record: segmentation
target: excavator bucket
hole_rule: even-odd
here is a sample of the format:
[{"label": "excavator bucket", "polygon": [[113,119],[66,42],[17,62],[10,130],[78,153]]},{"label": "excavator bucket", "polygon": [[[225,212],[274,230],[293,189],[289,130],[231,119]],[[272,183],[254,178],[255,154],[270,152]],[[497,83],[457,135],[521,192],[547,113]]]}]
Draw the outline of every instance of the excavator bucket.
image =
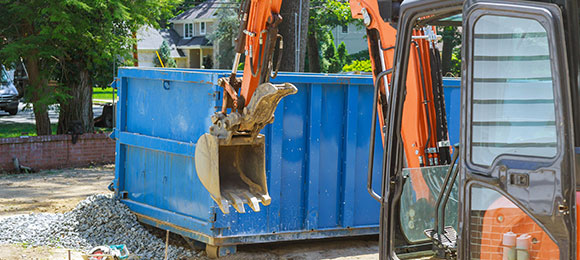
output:
[{"label": "excavator bucket", "polygon": [[265,144],[263,135],[258,136],[253,143],[248,141],[244,137],[238,138],[234,137],[231,142],[227,143],[210,134],[204,134],[197,142],[195,154],[196,171],[201,182],[224,213],[229,213],[229,207],[230,203],[239,213],[245,213],[244,204],[248,204],[254,211],[260,211],[260,202],[264,205],[269,205],[271,200],[268,194],[265,171]]},{"label": "excavator bucket", "polygon": [[[240,213],[245,213],[244,204],[248,204],[253,211],[260,211],[260,202],[265,206],[270,204],[271,199],[268,193],[267,181],[265,171],[265,136],[259,133],[262,128],[273,121],[275,109],[283,97],[297,92],[297,88],[290,84],[275,85],[270,83],[260,85],[256,90],[250,102],[241,115],[236,113],[217,119],[220,123],[212,126],[210,132],[203,135],[197,140],[195,155],[195,164],[198,177],[204,186],[209,192],[224,214],[229,213],[230,204]],[[231,128],[234,124],[236,128]]]}]

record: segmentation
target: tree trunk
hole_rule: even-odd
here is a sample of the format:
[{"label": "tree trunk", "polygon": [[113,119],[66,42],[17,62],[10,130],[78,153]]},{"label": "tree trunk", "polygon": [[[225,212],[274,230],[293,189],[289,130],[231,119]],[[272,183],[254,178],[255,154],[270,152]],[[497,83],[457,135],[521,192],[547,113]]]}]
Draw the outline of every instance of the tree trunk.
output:
[{"label": "tree trunk", "polygon": [[[28,57],[24,57],[25,66],[26,66],[28,74],[28,81],[29,83],[27,87],[26,93],[29,93],[30,100],[33,105],[33,112],[35,117],[36,129],[37,135],[50,135],[52,134],[49,116],[48,113],[48,101],[50,98],[50,88],[48,87],[47,80],[44,79],[41,74],[40,62],[37,56],[38,51],[33,51]],[[22,23],[21,31],[25,34],[31,35],[35,33],[33,25],[29,23]]]},{"label": "tree trunk", "polygon": [[46,81],[41,80],[39,64],[38,59],[34,58],[26,58],[25,63],[28,71],[29,83],[28,88],[31,88],[25,92],[30,93],[30,100],[33,104],[33,111],[35,118],[36,128],[36,132],[38,136],[45,135],[50,135],[52,134],[50,122],[48,112],[48,104],[41,99],[48,97],[49,91]]},{"label": "tree trunk", "polygon": [[93,121],[92,100],[92,88],[89,71],[82,64],[76,63],[77,68],[79,68],[78,79],[67,82],[67,93],[70,97],[60,102],[60,111],[57,132],[59,134],[65,134],[70,133],[75,134],[90,133],[94,131]]},{"label": "tree trunk", "polygon": [[[284,37],[284,47],[282,59],[279,71],[296,71],[296,61],[299,64],[298,71],[304,71],[305,47],[307,42],[307,38],[309,15],[310,0],[286,0],[282,2],[281,10],[282,22],[279,26],[279,33]],[[295,59],[298,55],[298,60]],[[299,27],[299,33],[297,33]],[[298,39],[298,45],[296,43]]]},{"label": "tree trunk", "polygon": [[317,34],[313,31],[309,31],[308,34],[308,52],[309,70],[310,72],[319,73],[321,72],[319,49],[318,41],[316,35]]},{"label": "tree trunk", "polygon": [[137,34],[136,30],[133,30],[132,33],[132,37],[135,41],[136,42],[132,45],[133,53],[134,65],[135,67],[139,67],[138,53],[137,38]]},{"label": "tree trunk", "polygon": [[452,62],[451,61],[453,50],[455,46],[454,39],[454,29],[450,29],[446,27],[443,31],[443,37],[442,58],[442,73],[444,77],[448,72],[452,71],[451,70],[451,66]]}]

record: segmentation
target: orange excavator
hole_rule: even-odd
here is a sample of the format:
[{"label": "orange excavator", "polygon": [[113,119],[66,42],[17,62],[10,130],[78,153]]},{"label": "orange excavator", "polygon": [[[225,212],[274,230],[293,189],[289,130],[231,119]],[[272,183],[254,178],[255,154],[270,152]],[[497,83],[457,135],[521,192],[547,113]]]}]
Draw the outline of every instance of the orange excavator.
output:
[{"label": "orange excavator", "polygon": [[[580,115],[578,97],[579,40],[578,3],[574,1],[440,0],[350,0],[353,18],[362,19],[366,27],[375,84],[373,111],[379,122],[384,145],[382,191],[372,191],[372,177],[368,186],[370,194],[381,203],[380,230],[380,259],[407,259],[419,256],[430,256],[449,259],[573,259],[577,257],[576,168],[580,163],[578,129],[574,127]],[[228,213],[230,205],[243,214],[245,204],[259,212],[259,204],[268,205],[270,201],[265,177],[264,138],[259,132],[267,124],[272,122],[274,110],[282,98],[298,91],[290,84],[272,85],[268,80],[276,76],[283,42],[276,28],[282,20],[280,13],[281,1],[247,0],[242,2],[240,10],[240,27],[236,44],[236,54],[231,75],[218,81],[224,91],[222,110],[213,116],[210,131],[198,140],[195,155],[196,170],[201,181],[224,213]],[[462,64],[461,133],[460,144],[452,148],[448,138],[436,29],[439,25],[463,27]],[[236,77],[241,55],[245,54],[243,78]],[[371,146],[369,173],[373,167]]]},{"label": "orange excavator", "polygon": [[[385,121],[383,171],[381,202],[380,259],[406,259],[422,256],[450,259],[580,259],[577,207],[579,195],[577,174],[580,166],[580,108],[578,82],[580,59],[579,10],[578,1],[440,0],[363,1],[351,6],[354,17],[363,19],[368,28],[376,28],[380,33],[381,23],[397,28],[391,72],[384,69],[377,75],[390,74],[388,97],[381,120]],[[409,170],[410,144],[406,130],[410,121],[425,119],[408,106],[417,102],[413,95],[416,82],[416,50],[414,46],[418,29],[438,25],[462,27],[462,67],[460,144],[454,150],[450,166],[429,166]],[[444,173],[434,207],[421,211],[413,211],[413,215],[434,216],[424,231],[429,243],[412,236],[412,221],[402,216],[409,214],[409,186],[416,183],[411,177],[415,174],[421,175],[428,185],[432,183],[428,176],[437,175],[442,169]],[[456,225],[448,225],[450,218],[456,218]]]}]

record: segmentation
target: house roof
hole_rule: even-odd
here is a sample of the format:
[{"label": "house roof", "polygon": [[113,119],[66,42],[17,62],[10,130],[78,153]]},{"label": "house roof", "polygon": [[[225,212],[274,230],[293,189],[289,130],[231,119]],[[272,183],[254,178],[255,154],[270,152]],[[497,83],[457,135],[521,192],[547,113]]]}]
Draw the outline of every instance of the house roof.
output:
[{"label": "house roof", "polygon": [[145,26],[138,30],[137,35],[138,41],[137,46],[138,50],[158,50],[161,46],[164,40],[167,42],[171,50],[171,57],[174,58],[185,57],[183,52],[177,48],[177,44],[181,39],[178,33],[171,29],[163,29],[159,30],[154,28],[150,26]]},{"label": "house roof", "polygon": [[174,22],[182,20],[210,19],[216,19],[216,11],[220,3],[215,0],[208,0],[186,11],[171,19],[170,18],[170,22]]},{"label": "house roof", "polygon": [[204,36],[195,36],[189,39],[181,38],[177,44],[178,49],[179,48],[195,46],[212,46],[212,45],[208,39]]}]

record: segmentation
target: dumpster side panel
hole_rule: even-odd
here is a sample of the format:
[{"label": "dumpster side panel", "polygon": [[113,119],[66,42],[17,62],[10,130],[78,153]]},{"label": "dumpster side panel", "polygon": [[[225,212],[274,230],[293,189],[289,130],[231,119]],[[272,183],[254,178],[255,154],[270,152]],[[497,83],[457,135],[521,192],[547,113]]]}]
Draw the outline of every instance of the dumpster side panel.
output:
[{"label": "dumpster side panel", "polygon": [[339,193],[341,189],[341,180],[344,175],[343,167],[344,155],[344,137],[345,93],[347,86],[343,87],[334,85],[324,85],[322,92],[322,100],[320,146],[320,163],[318,171],[319,177],[319,200],[318,223],[318,228],[328,228],[337,226],[339,219],[339,205],[342,204],[341,197]]},{"label": "dumpster side panel", "polygon": [[126,123],[128,132],[185,142],[196,142],[198,137],[209,129],[211,116],[215,110],[215,101],[213,97],[214,89],[213,85],[208,83],[191,83],[178,81],[141,79],[130,78],[128,81],[126,110],[127,114]]},{"label": "dumpster side panel", "polygon": [[[355,179],[356,191],[354,195],[355,199],[354,226],[365,226],[378,224],[378,220],[376,216],[379,216],[380,210],[380,204],[370,196],[367,190],[367,177],[369,156],[370,136],[370,129],[372,117],[372,107],[369,100],[372,100],[373,94],[372,88],[360,86],[359,93],[357,101],[358,105],[358,121],[357,128],[356,163],[355,166],[357,175]],[[383,145],[380,126],[377,118],[376,121],[374,162],[373,173],[373,189],[380,194],[381,188],[382,165],[383,155]]]},{"label": "dumpster side panel", "polygon": [[199,180],[195,171],[194,158],[195,140],[209,128],[209,119],[215,109],[216,100],[214,95],[215,87],[211,82],[212,76],[204,73],[177,73],[161,75],[156,72],[133,69],[121,72],[120,97],[118,105],[123,116],[119,118],[116,134],[118,141],[117,159],[123,160],[117,163],[118,173],[122,175],[122,183],[118,186],[123,188],[117,194],[139,217],[144,216],[176,225],[202,233],[211,234],[210,228],[214,219],[215,206],[211,198]]}]

